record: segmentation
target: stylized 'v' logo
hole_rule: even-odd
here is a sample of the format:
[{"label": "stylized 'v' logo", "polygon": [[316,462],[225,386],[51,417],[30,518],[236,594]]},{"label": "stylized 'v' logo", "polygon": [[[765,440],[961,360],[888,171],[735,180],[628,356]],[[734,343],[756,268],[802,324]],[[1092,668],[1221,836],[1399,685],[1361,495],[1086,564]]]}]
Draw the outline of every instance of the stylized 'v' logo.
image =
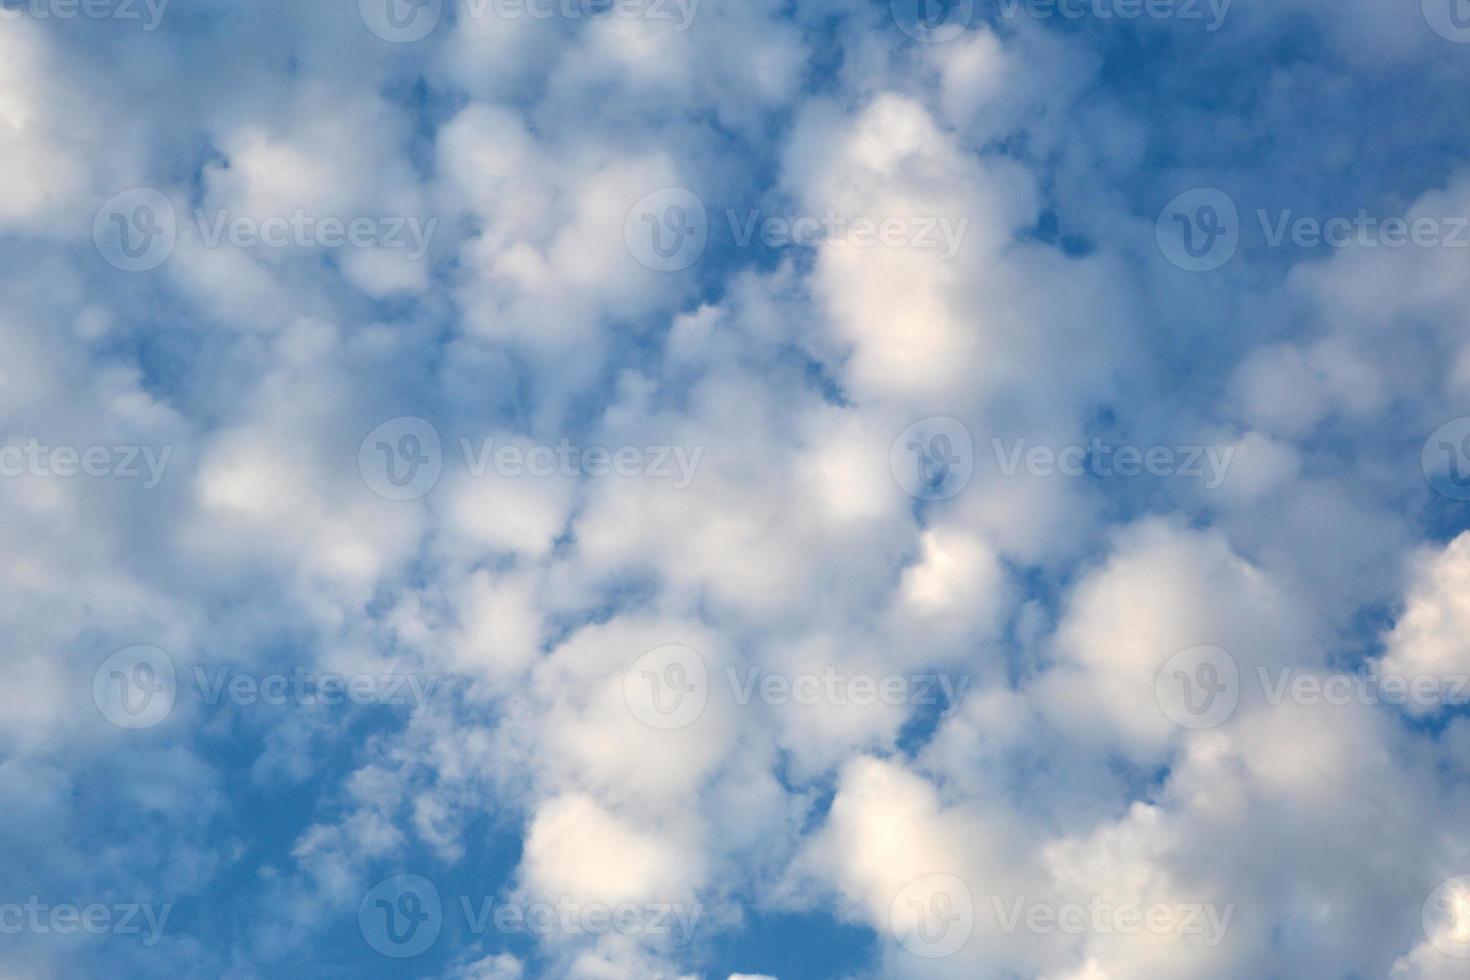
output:
[{"label": "stylized 'v' logo", "polygon": [[[130,717],[140,716],[148,709],[155,695],[163,693],[166,685],[157,679],[153,666],[147,662],[134,664],[130,673],[115,669],[109,670],[109,678],[117,684],[119,691],[118,705]],[[134,701],[133,691],[138,692],[138,699]]]},{"label": "stylized 'v' logo", "polygon": [[1470,488],[1470,474],[1461,470],[1462,461],[1470,463],[1470,434],[1461,439],[1458,447],[1451,441],[1441,441],[1437,447],[1448,456],[1449,478],[1455,486],[1462,488]]},{"label": "stylized 'v' logo", "polygon": [[[674,205],[665,210],[661,224],[653,213],[644,213],[643,219],[650,229],[652,249],[658,257],[668,259],[676,255],[690,236],[696,234],[696,230],[683,207]],[[664,233],[666,229],[674,240],[672,245],[665,244]]]},{"label": "stylized 'v' logo", "polygon": [[942,891],[934,894],[927,903],[914,899],[908,899],[908,907],[915,910],[920,941],[926,944],[936,944],[942,941],[954,923],[960,920],[960,914],[954,910],[953,898]]},{"label": "stylized 'v' logo", "polygon": [[386,0],[387,5],[386,16],[389,25],[396,30],[405,30],[410,28],[419,15],[420,10],[429,6],[432,0]]},{"label": "stylized 'v' logo", "polygon": [[386,933],[391,942],[401,945],[410,942],[423,922],[427,922],[431,915],[424,910],[422,900],[418,894],[410,892],[399,895],[397,905],[386,899],[378,899],[375,905],[384,912]]},{"label": "stylized 'v' logo", "polygon": [[[399,439],[396,447],[386,442],[378,441],[374,447],[384,454],[386,479],[394,486],[401,488],[409,486],[415,479],[421,466],[431,462],[430,457],[422,451],[422,444],[418,437],[410,433],[402,435]],[[407,469],[401,473],[398,464],[401,458]]]},{"label": "stylized 'v' logo", "polygon": [[[1173,213],[1173,220],[1181,227],[1184,247],[1190,258],[1200,259],[1210,254],[1219,238],[1227,233],[1216,208],[1210,205],[1202,205],[1196,212],[1193,218],[1182,212]],[[1203,245],[1199,244],[1196,239],[1196,228],[1203,238]]]},{"label": "stylized 'v' logo", "polygon": [[[689,681],[685,667],[679,663],[671,663],[666,666],[661,676],[651,670],[644,670],[641,675],[650,684],[650,702],[655,711],[664,716],[671,716],[682,706],[685,696],[695,692],[695,685]],[[672,694],[671,700],[666,704],[663,693],[666,689]]]},{"label": "stylized 'v' logo", "polygon": [[1449,17],[1453,25],[1459,30],[1470,30],[1470,3],[1465,0],[1449,0]]},{"label": "stylized 'v' logo", "polygon": [[[145,205],[137,207],[131,215],[131,225],[127,216],[115,213],[110,216],[112,222],[118,230],[119,246],[124,256],[130,259],[138,259],[144,256],[151,247],[155,238],[165,233],[152,208]],[[133,230],[138,232],[142,244],[133,244]]]},{"label": "stylized 'v' logo", "polygon": [[944,26],[949,20],[951,11],[959,6],[959,0],[917,0],[917,21],[920,26],[930,30],[934,30]]}]

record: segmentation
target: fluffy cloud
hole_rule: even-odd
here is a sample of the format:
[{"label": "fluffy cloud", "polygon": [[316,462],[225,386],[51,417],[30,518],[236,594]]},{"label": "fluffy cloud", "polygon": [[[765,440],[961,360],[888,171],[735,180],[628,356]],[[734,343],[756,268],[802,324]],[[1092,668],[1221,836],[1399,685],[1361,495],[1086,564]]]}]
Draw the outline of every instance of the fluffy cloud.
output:
[{"label": "fluffy cloud", "polygon": [[[1470,540],[1459,496],[1421,460],[1427,435],[1462,414],[1470,381],[1462,252],[1453,247],[1299,249],[1259,240],[1260,215],[1396,215],[1451,224],[1470,209],[1464,124],[1453,109],[1467,73],[1435,12],[1308,0],[1229,13],[1217,33],[1169,21],[998,13],[937,44],[903,31],[904,6],[829,0],[535,6],[460,1],[393,8],[438,19],[419,41],[388,40],[365,26],[370,5],[177,3],[156,26],[8,10],[0,28],[0,526],[9,547],[1,570],[0,847],[14,901],[174,904],[158,947],[26,931],[0,954],[5,975],[261,975],[338,967],[376,973],[423,903],[364,902],[374,884],[405,874],[434,888],[439,934],[406,968],[460,978],[790,977],[780,936],[793,927],[835,976],[1036,978],[1455,975],[1461,928],[1441,890],[1470,866],[1462,828],[1470,730],[1458,705],[1313,700],[1263,681],[1284,675],[1360,691],[1381,677],[1466,674]],[[698,918],[692,939],[612,928],[513,935],[463,922],[464,902],[674,905]],[[1212,274],[1184,272],[1158,248],[1156,218],[1167,200],[1192,186],[1220,186],[1239,206],[1238,253]],[[129,187],[155,187],[175,208],[179,239],[159,269],[124,272],[91,240],[100,205]],[[259,223],[298,215],[421,222],[422,250],[208,240],[220,217]],[[1219,479],[1050,470],[1006,461],[1017,444],[1055,454],[1096,444],[1215,453]],[[139,731],[108,717],[106,657],[139,643],[160,648],[175,666],[162,721]],[[675,189],[699,199],[710,231],[697,262],[669,273],[639,259],[636,206]],[[1216,724],[1183,724],[1159,689],[1171,657],[1206,646],[1229,656],[1238,698]],[[947,451],[967,475],[952,497],[920,500],[899,434],[941,416],[967,434]],[[420,705],[319,699],[324,676],[427,683]],[[642,461],[629,473],[578,460],[543,476],[498,466],[497,448],[526,458],[564,447]],[[34,464],[26,446],[136,453],[144,474],[66,472],[65,454]],[[1192,918],[1194,929],[1060,928],[1099,908]],[[395,456],[435,477],[410,491],[374,473]],[[271,704],[247,693],[273,674],[304,692]],[[211,697],[195,678],[223,667],[248,682]],[[807,228],[796,243],[746,229]],[[413,440],[381,435],[411,418]]]}]

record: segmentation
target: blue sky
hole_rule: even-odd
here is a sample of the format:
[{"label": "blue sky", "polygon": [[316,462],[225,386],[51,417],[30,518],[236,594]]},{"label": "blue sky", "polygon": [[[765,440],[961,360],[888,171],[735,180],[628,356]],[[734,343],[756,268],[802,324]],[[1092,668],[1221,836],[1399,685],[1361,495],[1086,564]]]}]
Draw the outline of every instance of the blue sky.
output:
[{"label": "blue sky", "polygon": [[1470,6],[1463,1],[751,0],[0,0],[0,531],[0,633],[0,973],[7,977],[384,977],[747,980],[1460,977],[1470,956],[1470,843],[1461,824],[1470,770],[1470,130],[1459,108],[1470,72]]}]

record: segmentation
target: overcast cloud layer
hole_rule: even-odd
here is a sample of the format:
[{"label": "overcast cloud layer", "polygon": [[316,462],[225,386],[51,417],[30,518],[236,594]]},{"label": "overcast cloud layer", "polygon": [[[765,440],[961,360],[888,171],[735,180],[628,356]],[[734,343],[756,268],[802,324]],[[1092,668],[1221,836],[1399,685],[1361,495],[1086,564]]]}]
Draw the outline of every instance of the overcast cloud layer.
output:
[{"label": "overcast cloud layer", "polygon": [[1444,0],[0,0],[0,974],[7,978],[260,977],[1106,980],[1470,977],[1470,121],[1470,2]]}]

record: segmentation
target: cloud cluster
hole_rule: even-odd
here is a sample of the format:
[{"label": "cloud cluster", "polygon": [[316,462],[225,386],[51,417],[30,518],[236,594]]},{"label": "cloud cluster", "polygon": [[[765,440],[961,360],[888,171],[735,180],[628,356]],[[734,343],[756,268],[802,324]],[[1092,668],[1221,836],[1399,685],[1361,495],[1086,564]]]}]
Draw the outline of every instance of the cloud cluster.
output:
[{"label": "cloud cluster", "polygon": [[[0,476],[2,683],[0,687],[0,971],[9,976],[267,976],[346,968],[471,978],[1031,977],[1058,980],[1256,976],[1450,978],[1470,948],[1470,842],[1462,828],[1470,739],[1458,679],[1470,674],[1470,434],[1465,252],[1436,245],[1285,248],[1256,233],[1281,215],[1470,218],[1470,131],[1436,105],[1458,95],[1470,70],[1439,11],[1301,2],[1229,13],[1217,31],[1174,22],[988,15],[974,5],[830,0],[626,4],[376,0],[334,5],[173,0],[152,30],[118,17],[59,18],[45,2],[0,22],[0,446],[25,464]],[[202,697],[195,678],[223,668],[240,677],[413,678],[429,696],[411,710],[367,699]],[[1218,474],[1007,464],[1017,441],[1045,450],[1196,448]],[[171,908],[157,943],[143,944],[112,915],[95,932],[37,905]],[[1186,250],[1227,235],[1232,252],[1207,273],[1184,268],[1161,238],[1183,228]],[[1229,199],[1237,227],[1165,205],[1200,187]],[[1433,681],[1434,696],[1399,703],[1380,694],[1387,677]],[[767,219],[818,231],[800,242],[740,232]],[[967,16],[944,40],[913,18]],[[490,446],[554,467],[500,467]]]}]

